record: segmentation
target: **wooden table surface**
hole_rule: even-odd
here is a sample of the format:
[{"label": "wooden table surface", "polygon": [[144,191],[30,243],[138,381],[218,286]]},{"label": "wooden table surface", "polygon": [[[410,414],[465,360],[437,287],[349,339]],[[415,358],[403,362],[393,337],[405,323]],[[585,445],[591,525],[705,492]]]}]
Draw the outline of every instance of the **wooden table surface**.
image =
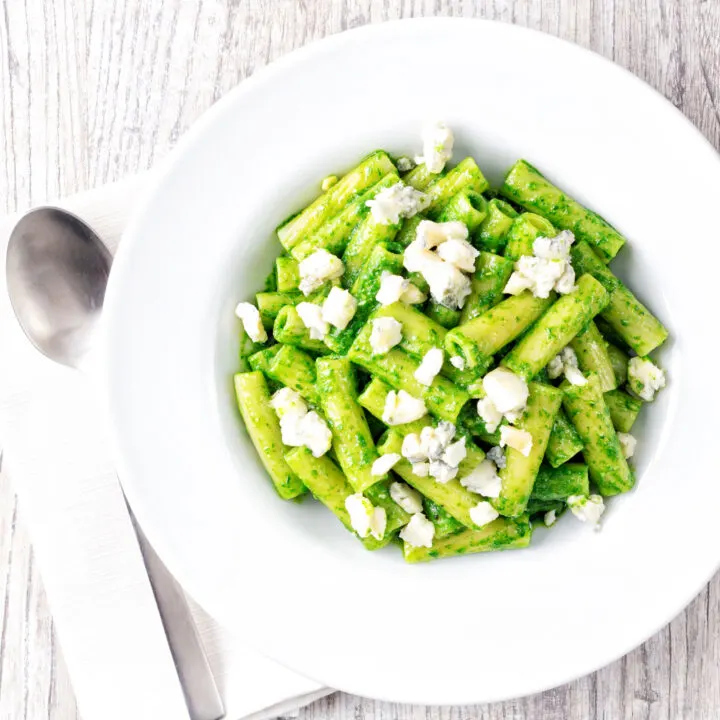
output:
[{"label": "wooden table surface", "polygon": [[[616,61],[645,80],[681,109],[718,149],[720,145],[720,0],[114,0],[0,0],[0,144],[0,210],[11,211],[114,180],[148,167],[166,154],[204,109],[256,69],[291,50],[323,36],[371,22],[425,15],[481,17],[528,26],[571,40]],[[720,575],[716,577],[685,612],[636,651],[595,674],[540,695],[494,705],[455,709],[432,709],[391,705],[338,694],[299,713],[306,720],[354,719],[590,720],[720,718]],[[73,694],[33,556],[31,541],[9,479],[0,477],[0,720],[77,719]]]}]

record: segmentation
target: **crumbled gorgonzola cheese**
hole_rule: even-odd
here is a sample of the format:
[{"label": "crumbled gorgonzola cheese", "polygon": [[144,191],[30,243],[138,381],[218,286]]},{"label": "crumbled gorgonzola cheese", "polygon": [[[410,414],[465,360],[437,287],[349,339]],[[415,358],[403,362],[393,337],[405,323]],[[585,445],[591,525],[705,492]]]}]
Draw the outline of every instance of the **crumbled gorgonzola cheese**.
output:
[{"label": "crumbled gorgonzola cheese", "polygon": [[386,511],[382,508],[373,506],[371,502],[360,493],[356,493],[347,497],[345,501],[345,507],[350,517],[351,525],[360,538],[365,538],[371,534],[376,540],[381,540],[385,534],[386,524]]},{"label": "crumbled gorgonzola cheese", "polygon": [[496,464],[498,468],[503,469],[506,465],[506,459],[505,454],[502,448],[498,446],[493,446],[487,453],[487,458]]},{"label": "crumbled gorgonzola cheese", "polygon": [[575,516],[583,522],[587,522],[599,529],[600,525],[600,520],[605,508],[603,498],[599,495],[592,495],[588,496],[580,495],[577,495],[568,497],[567,505]]},{"label": "crumbled gorgonzola cheese", "polygon": [[497,410],[502,414],[522,412],[526,407],[529,391],[526,381],[520,376],[505,368],[499,367],[486,374],[482,379],[483,388]]},{"label": "crumbled gorgonzola cheese", "polygon": [[344,265],[341,260],[324,249],[319,249],[300,262],[298,267],[301,280],[299,286],[300,291],[306,296],[322,286],[326,281],[336,279],[341,277],[344,271]]},{"label": "crumbled gorgonzola cheese", "polygon": [[570,258],[570,248],[575,238],[571,232],[563,231],[553,238],[539,237],[533,242],[533,256],[525,255],[516,260],[514,271],[504,289],[505,293],[515,295],[529,289],[537,297],[546,299],[553,290],[565,295],[575,289],[575,275]]},{"label": "crumbled gorgonzola cheese", "polygon": [[374,355],[379,355],[386,354],[391,349],[402,341],[402,324],[392,317],[381,317],[372,320],[372,328],[369,342]]},{"label": "crumbled gorgonzola cheese", "polygon": [[624,456],[627,460],[634,455],[637,443],[636,437],[629,433],[618,432],[617,435]]},{"label": "crumbled gorgonzola cheese", "polygon": [[586,384],[587,380],[579,369],[577,356],[573,348],[566,346],[560,353],[551,360],[547,367],[548,377],[553,380],[564,374],[567,379],[571,384],[581,386]]},{"label": "crumbled gorgonzola cheese", "polygon": [[332,434],[325,421],[314,410],[303,414],[299,410],[283,414],[276,410],[280,418],[280,423],[282,442],[286,445],[293,447],[304,446],[311,450],[314,457],[319,457],[328,452],[332,443]]},{"label": "crumbled gorgonzola cheese", "polygon": [[344,330],[347,326],[354,316],[357,309],[357,301],[353,295],[348,291],[337,287],[333,287],[324,302],[322,308],[322,317],[326,322],[340,330]]},{"label": "crumbled gorgonzola cheese", "polygon": [[628,366],[628,379],[631,390],[635,393],[643,400],[649,402],[653,401],[656,392],[665,387],[666,383],[666,379],[664,371],[647,358],[639,357],[634,357],[630,359]]},{"label": "crumbled gorgonzola cheese", "polygon": [[454,144],[454,135],[451,129],[443,122],[438,121],[425,127],[422,134],[423,146],[423,155],[415,158],[417,164],[424,163],[430,173],[437,174],[441,173],[448,161],[452,156],[452,152]]},{"label": "crumbled gorgonzola cheese", "polygon": [[437,251],[437,255],[446,262],[456,267],[457,269],[467,273],[473,273],[475,270],[475,261],[479,254],[478,250],[465,240],[455,239],[450,239],[438,246]]},{"label": "crumbled gorgonzola cheese", "polygon": [[472,522],[478,527],[483,527],[499,517],[498,511],[487,501],[480,501],[475,507],[471,508],[469,512]]},{"label": "crumbled gorgonzola cheese", "polygon": [[301,302],[296,307],[297,312],[303,323],[308,330],[311,339],[323,340],[329,330],[329,325],[323,317],[323,308],[315,303]]},{"label": "crumbled gorgonzola cheese", "polygon": [[461,461],[467,456],[466,444],[466,438],[461,436],[460,440],[446,446],[441,458],[443,462],[451,467],[458,467]]},{"label": "crumbled gorgonzola cheese", "polygon": [[485,397],[478,400],[477,405],[477,412],[479,416],[485,424],[486,431],[489,433],[493,433],[496,431],[503,419],[503,414],[499,412],[492,401],[489,397]]},{"label": "crumbled gorgonzola cheese", "polygon": [[405,483],[401,482],[392,482],[389,487],[389,492],[391,497],[394,502],[411,515],[423,512],[422,495],[417,491]]},{"label": "crumbled gorgonzola cheese", "polygon": [[[430,221],[422,221],[418,226],[415,240],[409,244],[404,253],[404,266],[411,272],[420,272],[428,283],[432,297],[437,302],[451,308],[461,308],[471,291],[470,279],[463,272],[463,268],[472,273],[477,252],[466,240],[468,235],[467,227],[463,223],[456,221],[437,223]],[[440,256],[446,254],[447,260]],[[437,247],[437,252],[432,251]]]},{"label": "crumbled gorgonzola cheese", "polygon": [[423,400],[412,396],[403,390],[397,392],[393,390],[387,394],[382,418],[385,423],[390,426],[405,424],[419,419],[427,413],[427,409]]},{"label": "crumbled gorgonzola cheese", "polygon": [[401,460],[401,455],[394,453],[386,453],[377,458],[373,463],[371,470],[371,475],[376,476],[383,476],[392,469],[397,462]]},{"label": "crumbled gorgonzola cheese", "polygon": [[271,399],[270,405],[275,411],[280,420],[287,416],[293,415],[302,416],[308,412],[308,408],[302,397],[294,390],[287,387],[283,387],[274,393]]},{"label": "crumbled gorgonzola cheese", "polygon": [[420,383],[428,387],[432,385],[434,379],[439,373],[442,368],[444,358],[444,354],[442,349],[436,347],[430,349],[424,356],[419,366],[414,374],[415,379]]},{"label": "crumbled gorgonzola cheese", "polygon": [[500,447],[508,446],[516,450],[526,457],[530,454],[533,444],[533,439],[531,434],[525,430],[520,429],[510,426],[502,426],[500,429]]},{"label": "crumbled gorgonzola cheese", "polygon": [[400,538],[413,547],[432,547],[435,530],[435,525],[421,513],[416,513],[411,518],[407,525],[400,531]]},{"label": "crumbled gorgonzola cheese", "polygon": [[410,218],[425,209],[429,204],[428,195],[400,182],[382,190],[372,199],[367,201],[366,205],[370,208],[373,218],[376,222],[384,224],[398,224],[402,218]]},{"label": "crumbled gorgonzola cheese", "polygon": [[235,309],[235,314],[242,322],[245,331],[252,341],[256,343],[263,343],[267,341],[268,337],[267,333],[262,323],[258,308],[247,302],[239,302]]},{"label": "crumbled gorgonzola cheese", "polygon": [[472,492],[480,494],[486,497],[497,498],[500,494],[502,485],[502,481],[497,472],[497,466],[487,456],[471,473],[460,479],[460,484]]}]

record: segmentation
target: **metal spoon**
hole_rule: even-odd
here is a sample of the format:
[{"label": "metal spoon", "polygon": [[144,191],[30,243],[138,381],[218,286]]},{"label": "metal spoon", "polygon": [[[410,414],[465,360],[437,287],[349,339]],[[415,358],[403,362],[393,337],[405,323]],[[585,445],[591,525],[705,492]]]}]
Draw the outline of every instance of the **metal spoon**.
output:
[{"label": "metal spoon", "polygon": [[[8,293],[17,320],[28,338],[37,349],[53,361],[80,369],[87,359],[96,325],[101,313],[112,260],[110,253],[95,232],[79,218],[58,208],[42,207],[29,212],[18,221],[9,238],[6,268]],[[192,720],[216,720],[224,715],[224,709],[213,676],[182,590],[154,552],[130,512],[152,588]]]},{"label": "metal spoon", "polygon": [[22,217],[13,230],[9,240],[6,269],[8,293],[15,315],[28,338],[38,350],[52,360],[76,368],[80,366],[90,350],[92,334],[102,308],[112,260],[111,255],[94,231],[77,217],[60,209],[47,207],[33,210]]}]

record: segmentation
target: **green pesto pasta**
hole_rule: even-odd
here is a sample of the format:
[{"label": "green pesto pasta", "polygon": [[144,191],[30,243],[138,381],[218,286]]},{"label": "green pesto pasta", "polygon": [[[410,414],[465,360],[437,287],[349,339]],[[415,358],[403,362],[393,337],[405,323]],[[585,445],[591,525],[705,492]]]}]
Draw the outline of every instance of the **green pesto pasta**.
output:
[{"label": "green pesto pasta", "polygon": [[545,299],[535,297],[528,290],[518,295],[508,297],[481,315],[450,331],[446,337],[445,348],[449,355],[462,357],[467,367],[487,368],[493,355],[517,338],[541,316],[551,305],[554,299],[554,293]]},{"label": "green pesto pasta", "polygon": [[526,409],[521,419],[516,423],[516,427],[530,435],[532,442],[529,452],[526,454],[512,447],[507,447],[505,467],[498,472],[503,483],[500,495],[494,502],[496,509],[503,515],[510,517],[517,517],[525,511],[543,458],[554,422],[561,405],[563,396],[561,391],[551,386],[532,382],[530,386],[530,393]]},{"label": "green pesto pasta", "polygon": [[301,480],[284,459],[284,451],[278,419],[270,407],[270,396],[265,379],[260,371],[235,374],[235,392],[238,406],[250,438],[278,493],[284,499],[293,499],[305,493],[306,488]]},{"label": "green pesto pasta", "polygon": [[577,282],[577,287],[575,291],[559,298],[503,360],[503,365],[528,380],[532,378],[573,339],[582,328],[606,306],[609,298],[602,285],[589,275],[583,275]]},{"label": "green pesto pasta", "polygon": [[339,213],[355,196],[376,183],[389,173],[393,173],[397,170],[388,155],[381,150],[370,155],[332,187],[301,212],[289,219],[277,229],[277,235],[284,248],[290,250],[305,236],[309,235],[319,228],[328,220]]},{"label": "green pesto pasta", "polygon": [[341,177],[328,168],[309,205],[301,207],[277,228],[278,255],[263,285],[268,268],[258,268],[258,288],[239,288],[236,365],[232,379],[241,422],[277,495],[286,500],[318,501],[370,550],[401,553],[408,564],[529,546],[534,522],[551,529],[564,512],[563,524],[594,519],[603,509],[595,495],[614,496],[631,490],[636,482],[631,457],[648,424],[636,422],[641,412],[653,412],[652,403],[639,400],[638,391],[649,399],[666,385],[664,373],[648,355],[668,338],[668,330],[614,273],[609,264],[627,240],[621,232],[552,183],[527,161],[519,160],[509,170],[500,189],[492,189],[473,156],[452,160],[453,133],[440,122],[424,138],[414,162],[408,153],[371,152]]},{"label": "green pesto pasta", "polygon": [[504,196],[531,211],[540,214],[558,228],[572,231],[578,239],[587,241],[593,246],[606,262],[612,259],[626,242],[625,238],[600,216],[584,207],[553,185],[535,168],[524,160],[520,160],[508,172],[501,190]]},{"label": "green pesto pasta", "polygon": [[503,253],[507,242],[507,237],[514,220],[518,215],[517,211],[508,203],[498,198],[494,198],[488,202],[488,212],[477,233],[476,238],[478,247],[493,253]]},{"label": "green pesto pasta", "polygon": [[348,359],[343,357],[319,358],[316,362],[317,382],[321,408],[333,434],[333,448],[341,468],[350,484],[356,491],[361,492],[385,477],[372,475],[372,466],[378,455],[363,410],[358,403],[354,368]]},{"label": "green pesto pasta", "polygon": [[515,518],[499,518],[479,529],[470,529],[451,535],[435,539],[431,547],[414,547],[405,542],[404,546],[404,556],[406,561],[410,563],[424,562],[433,559],[484,552],[528,547],[532,536],[532,527],[526,515]]},{"label": "green pesto pasta", "polygon": [[563,404],[568,417],[575,427],[584,445],[583,455],[589,468],[590,476],[602,495],[613,495],[631,490],[635,482],[634,475],[624,456],[606,403],[597,376],[590,374],[585,385],[563,384]]}]

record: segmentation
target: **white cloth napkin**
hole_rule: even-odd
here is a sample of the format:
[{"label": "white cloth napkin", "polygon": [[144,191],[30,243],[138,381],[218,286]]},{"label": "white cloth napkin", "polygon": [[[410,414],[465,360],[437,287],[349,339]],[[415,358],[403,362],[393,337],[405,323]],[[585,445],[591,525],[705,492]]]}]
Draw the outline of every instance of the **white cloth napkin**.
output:
[{"label": "white cloth napkin", "polygon": [[[7,472],[19,496],[19,511],[30,531],[37,561],[83,720],[174,720],[188,717],[179,683],[136,540],[107,448],[105,426],[88,379],[79,373],[51,363],[33,349],[15,321],[4,286],[6,245],[15,218],[0,218],[0,444],[4,452],[3,472]],[[331,691],[256,654],[190,601],[196,623],[225,706],[227,720],[270,718],[289,713]],[[147,186],[148,174],[61,200],[56,204],[72,211],[93,226],[114,253],[129,215]]]}]

